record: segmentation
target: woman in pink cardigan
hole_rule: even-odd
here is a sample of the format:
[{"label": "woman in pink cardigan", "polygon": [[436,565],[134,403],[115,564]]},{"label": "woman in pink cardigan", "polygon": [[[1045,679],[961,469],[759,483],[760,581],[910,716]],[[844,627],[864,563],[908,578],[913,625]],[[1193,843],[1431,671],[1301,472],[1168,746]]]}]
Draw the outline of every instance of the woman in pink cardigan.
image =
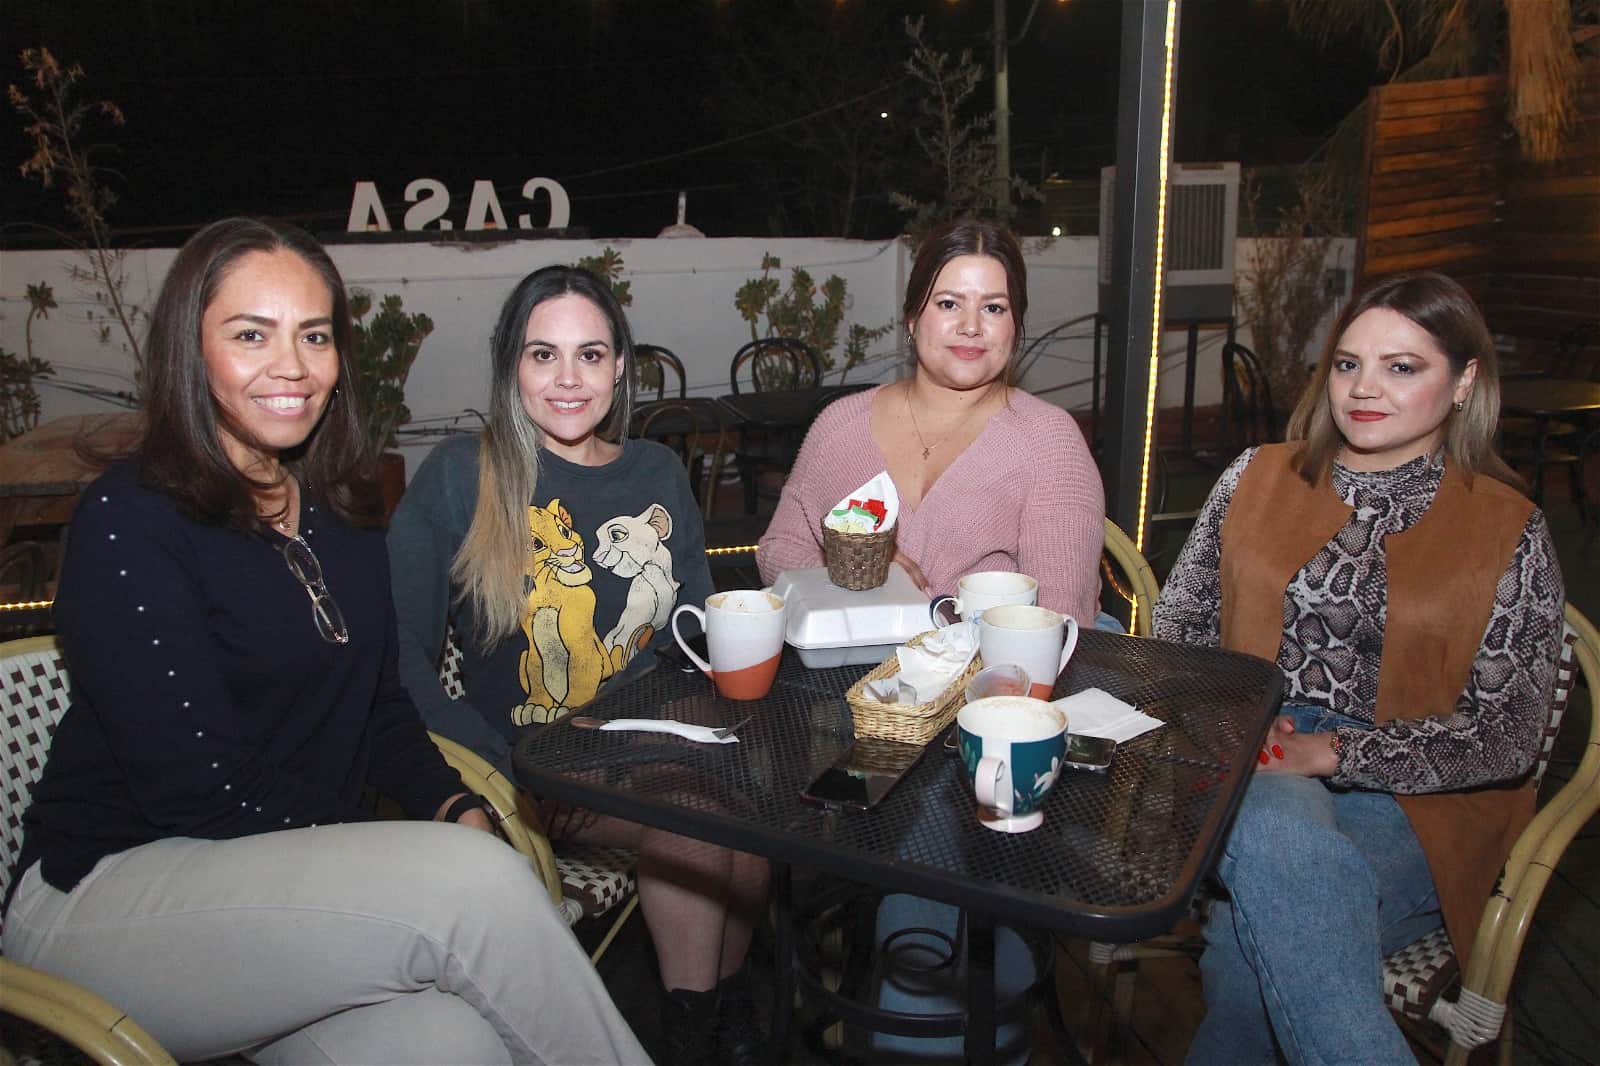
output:
[{"label": "woman in pink cardigan", "polygon": [[[900,497],[896,560],[929,595],[954,592],[964,574],[988,570],[1022,571],[1038,580],[1038,602],[1092,627],[1098,616],[1098,566],[1103,543],[1104,495],[1098,472],[1074,419],[1064,411],[1014,387],[1027,301],[1025,264],[1016,239],[999,223],[966,218],[937,227],[921,242],[911,271],[902,313],[916,360],[911,377],[833,402],[817,419],[809,432],[756,558],[767,582],[786,569],[822,566],[820,518],[830,506],[884,469],[892,476]],[[956,1010],[965,1000],[965,964],[940,965],[959,939],[958,911],[949,905],[899,893],[885,898],[877,915],[877,937],[889,965],[877,993],[878,1007],[914,1015]],[[912,1038],[873,1034],[870,1057],[876,1062],[962,1062],[961,1038]],[[996,996],[1011,997],[1035,981],[1034,957],[1014,929],[996,928]],[[1010,1022],[997,1031],[998,1061],[1019,1064],[1029,1056],[1028,1027]],[[951,812],[928,810],[925,817],[949,817]]]},{"label": "woman in pink cardigan", "polygon": [[962,219],[937,227],[918,246],[902,312],[915,359],[912,376],[832,403],[816,420],[805,441],[756,556],[761,573],[768,583],[784,570],[823,565],[819,519],[829,507],[883,469],[890,472],[900,496],[896,559],[927,593],[954,593],[960,576],[977,571],[1003,570],[1023,572],[1039,580],[1039,603],[1093,626],[1098,612],[1098,564],[1103,542],[1104,496],[1100,477],[1077,424],[1066,411],[1013,387],[1027,306],[1026,269],[1019,243],[1002,225],[988,220]]}]

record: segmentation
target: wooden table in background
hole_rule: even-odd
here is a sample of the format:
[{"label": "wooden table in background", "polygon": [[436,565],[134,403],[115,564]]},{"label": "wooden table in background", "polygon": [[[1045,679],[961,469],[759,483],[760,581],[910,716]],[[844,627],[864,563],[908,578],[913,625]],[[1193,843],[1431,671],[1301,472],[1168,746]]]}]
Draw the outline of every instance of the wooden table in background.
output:
[{"label": "wooden table in background", "polygon": [[8,544],[15,529],[22,526],[60,526],[69,521],[79,493],[99,474],[99,468],[79,457],[80,443],[96,450],[120,449],[136,441],[139,430],[139,415],[133,411],[59,417],[0,446],[0,548]]}]

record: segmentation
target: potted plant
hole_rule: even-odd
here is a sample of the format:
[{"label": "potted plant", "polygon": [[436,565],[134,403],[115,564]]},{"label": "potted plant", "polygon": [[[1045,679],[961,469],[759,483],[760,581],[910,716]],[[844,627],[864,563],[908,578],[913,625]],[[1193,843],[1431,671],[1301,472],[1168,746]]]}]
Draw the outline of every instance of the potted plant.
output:
[{"label": "potted plant", "polygon": [[47,319],[49,311],[57,307],[51,286],[41,283],[26,285],[26,297],[30,308],[25,324],[25,354],[20,356],[0,348],[0,443],[10,440],[36,427],[40,416],[40,400],[34,385],[36,379],[53,375],[55,370],[48,361],[36,356],[33,350],[32,325],[36,318]]},{"label": "potted plant", "polygon": [[405,458],[395,451],[397,428],[411,418],[404,400],[404,389],[411,368],[425,339],[431,334],[434,325],[428,315],[405,313],[400,295],[386,294],[379,303],[377,312],[367,319],[372,309],[372,293],[354,288],[350,294],[353,334],[352,362],[355,376],[354,383],[366,427],[369,452],[377,459],[387,519],[405,489]]},{"label": "potted plant", "polygon": [[[837,275],[830,275],[819,287],[806,269],[793,268],[787,289],[776,274],[782,267],[780,258],[764,253],[760,277],[747,280],[735,293],[735,305],[742,318],[750,324],[752,341],[767,337],[799,338],[819,354],[824,372],[835,369],[834,353],[845,314],[850,304],[846,281]],[[866,359],[868,346],[891,331],[893,322],[872,329],[855,322],[847,329],[840,378],[841,385],[848,373]],[[781,389],[796,387],[786,366],[756,367],[764,388]]]}]

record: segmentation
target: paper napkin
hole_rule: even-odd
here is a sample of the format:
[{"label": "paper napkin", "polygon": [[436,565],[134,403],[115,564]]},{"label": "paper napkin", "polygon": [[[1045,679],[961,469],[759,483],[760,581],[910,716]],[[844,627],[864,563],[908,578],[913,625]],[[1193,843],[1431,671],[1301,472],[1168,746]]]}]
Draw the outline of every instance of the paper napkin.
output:
[{"label": "paper napkin", "polygon": [[715,735],[715,727],[689,724],[670,720],[642,719],[615,719],[597,727],[602,731],[634,731],[668,733],[694,742],[720,744],[738,743],[738,736],[731,734],[721,737]]},{"label": "paper napkin", "polygon": [[898,517],[899,503],[897,490],[887,471],[882,471],[835,504],[823,521],[824,525],[839,532],[860,534],[884,531],[894,526]]},{"label": "paper napkin", "polygon": [[896,679],[901,687],[901,701],[918,704],[930,702],[938,697],[965,671],[978,650],[977,630],[973,623],[961,622],[935,631],[925,636],[917,646],[903,645],[895,649],[900,668]]},{"label": "paper napkin", "polygon": [[1098,688],[1090,688],[1053,702],[1067,714],[1069,732],[1076,734],[1110,739],[1122,743],[1165,724],[1159,720],[1143,714],[1131,705]]}]

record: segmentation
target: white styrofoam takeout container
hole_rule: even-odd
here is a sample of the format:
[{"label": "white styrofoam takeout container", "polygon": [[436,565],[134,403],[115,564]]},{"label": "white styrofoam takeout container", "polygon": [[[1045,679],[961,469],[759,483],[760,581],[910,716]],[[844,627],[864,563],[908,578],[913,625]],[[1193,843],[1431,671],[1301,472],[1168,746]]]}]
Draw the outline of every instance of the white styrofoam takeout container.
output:
[{"label": "white styrofoam takeout container", "polygon": [[887,581],[876,589],[857,591],[845,590],[829,581],[826,567],[784,571],[773,584],[772,591],[786,602],[786,641],[797,649],[802,663],[810,669],[881,662],[912,637],[933,628],[929,612],[929,598],[920,591],[901,567],[891,564]]}]

